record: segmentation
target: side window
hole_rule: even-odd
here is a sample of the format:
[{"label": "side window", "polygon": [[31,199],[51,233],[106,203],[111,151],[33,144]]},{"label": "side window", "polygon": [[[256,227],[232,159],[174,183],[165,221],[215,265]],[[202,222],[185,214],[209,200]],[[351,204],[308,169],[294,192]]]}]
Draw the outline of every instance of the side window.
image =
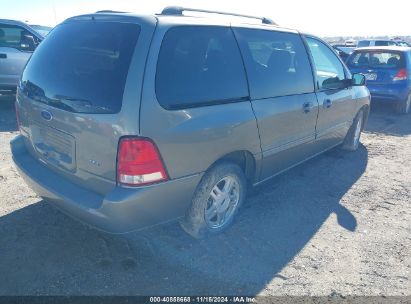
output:
[{"label": "side window", "polygon": [[375,46],[383,46],[394,45],[392,44],[387,41],[375,41]]},{"label": "side window", "polygon": [[159,102],[165,109],[174,109],[222,103],[248,98],[248,88],[244,69],[240,53],[231,29],[224,27],[200,26],[180,26],[169,29],[163,40],[157,64],[156,81],[156,94]]},{"label": "side window", "polygon": [[4,24],[0,24],[0,47],[7,47],[14,48],[19,50],[28,51],[34,51],[35,48],[38,42],[34,36],[26,30],[18,26]]},{"label": "side window", "polygon": [[319,89],[325,90],[328,89],[334,89],[343,88],[345,85],[344,81],[345,77],[344,67],[340,61],[337,56],[330,48],[320,41],[316,39],[311,38],[307,38],[307,42],[313,58]]},{"label": "side window", "polygon": [[247,72],[249,79],[251,99],[258,99],[314,92],[312,72],[307,52],[300,36],[296,34],[272,31],[270,30],[246,29],[234,29],[235,32],[239,39],[239,43],[242,51]]},{"label": "side window", "polygon": [[368,47],[370,45],[370,41],[363,40],[359,42],[357,46],[358,47]]}]

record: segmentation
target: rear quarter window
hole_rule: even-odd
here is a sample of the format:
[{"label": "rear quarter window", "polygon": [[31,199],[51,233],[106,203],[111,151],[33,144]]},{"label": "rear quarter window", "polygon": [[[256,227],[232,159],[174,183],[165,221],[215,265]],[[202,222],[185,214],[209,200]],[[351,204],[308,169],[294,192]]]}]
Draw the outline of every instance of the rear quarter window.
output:
[{"label": "rear quarter window", "polygon": [[201,26],[178,26],[168,30],[164,36],[159,55],[156,74],[156,95],[159,102],[165,109],[177,109],[238,101],[248,98],[248,91],[245,73],[240,53],[231,29],[227,27]]},{"label": "rear quarter window", "polygon": [[90,113],[116,113],[121,110],[124,88],[131,60],[140,31],[140,26],[136,24],[115,22],[89,21],[65,22],[55,28],[40,45],[34,53],[23,73],[20,86],[23,92],[33,99],[71,112]]}]

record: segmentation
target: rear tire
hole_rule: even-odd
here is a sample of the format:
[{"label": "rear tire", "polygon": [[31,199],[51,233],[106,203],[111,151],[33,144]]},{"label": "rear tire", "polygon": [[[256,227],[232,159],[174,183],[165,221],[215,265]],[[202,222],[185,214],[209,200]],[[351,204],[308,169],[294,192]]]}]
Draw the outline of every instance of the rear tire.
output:
[{"label": "rear tire", "polygon": [[410,93],[405,101],[403,101],[397,104],[396,111],[397,109],[397,113],[402,114],[409,114],[411,110],[411,93]]},{"label": "rear tire", "polygon": [[344,141],[343,146],[342,148],[347,151],[355,151],[357,150],[359,146],[361,133],[363,128],[364,116],[364,112],[362,108],[357,114],[354,120],[352,125],[349,130]]},{"label": "rear tire", "polygon": [[231,225],[238,210],[245,199],[247,186],[244,173],[238,165],[232,163],[224,162],[216,165],[207,171],[198,185],[191,204],[184,218],[180,223],[182,228],[189,234],[195,238],[200,239],[204,237],[222,232]]}]

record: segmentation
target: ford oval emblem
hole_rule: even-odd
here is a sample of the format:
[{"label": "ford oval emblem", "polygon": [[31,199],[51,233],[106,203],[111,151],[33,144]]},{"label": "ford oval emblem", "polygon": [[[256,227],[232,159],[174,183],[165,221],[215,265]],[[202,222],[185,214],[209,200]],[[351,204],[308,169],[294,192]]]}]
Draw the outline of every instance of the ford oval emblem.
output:
[{"label": "ford oval emblem", "polygon": [[53,117],[53,116],[50,112],[46,110],[42,110],[41,113],[42,118],[46,120],[47,121],[51,121]]}]

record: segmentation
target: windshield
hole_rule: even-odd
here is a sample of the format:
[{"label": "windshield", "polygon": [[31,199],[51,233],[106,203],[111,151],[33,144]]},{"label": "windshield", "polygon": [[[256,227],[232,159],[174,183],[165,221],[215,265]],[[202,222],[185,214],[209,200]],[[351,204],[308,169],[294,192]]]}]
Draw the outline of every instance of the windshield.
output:
[{"label": "windshield", "polygon": [[382,51],[374,50],[372,51],[361,51],[357,52],[352,56],[350,58],[347,64],[351,67],[376,68],[399,68],[404,66],[403,57],[400,52]]},{"label": "windshield", "polygon": [[34,100],[72,112],[87,113],[117,113],[121,108],[124,88],[132,55],[139,35],[140,27],[136,24],[113,22],[86,21],[64,23],[55,28],[39,46],[31,58],[22,76],[20,87],[22,91]]},{"label": "windshield", "polygon": [[39,34],[43,37],[46,37],[48,34],[52,29],[52,27],[37,25],[30,25],[31,27],[32,28]]},{"label": "windshield", "polygon": [[347,54],[351,54],[353,52],[354,48],[355,47],[353,47],[337,46],[336,48],[341,51]]}]

